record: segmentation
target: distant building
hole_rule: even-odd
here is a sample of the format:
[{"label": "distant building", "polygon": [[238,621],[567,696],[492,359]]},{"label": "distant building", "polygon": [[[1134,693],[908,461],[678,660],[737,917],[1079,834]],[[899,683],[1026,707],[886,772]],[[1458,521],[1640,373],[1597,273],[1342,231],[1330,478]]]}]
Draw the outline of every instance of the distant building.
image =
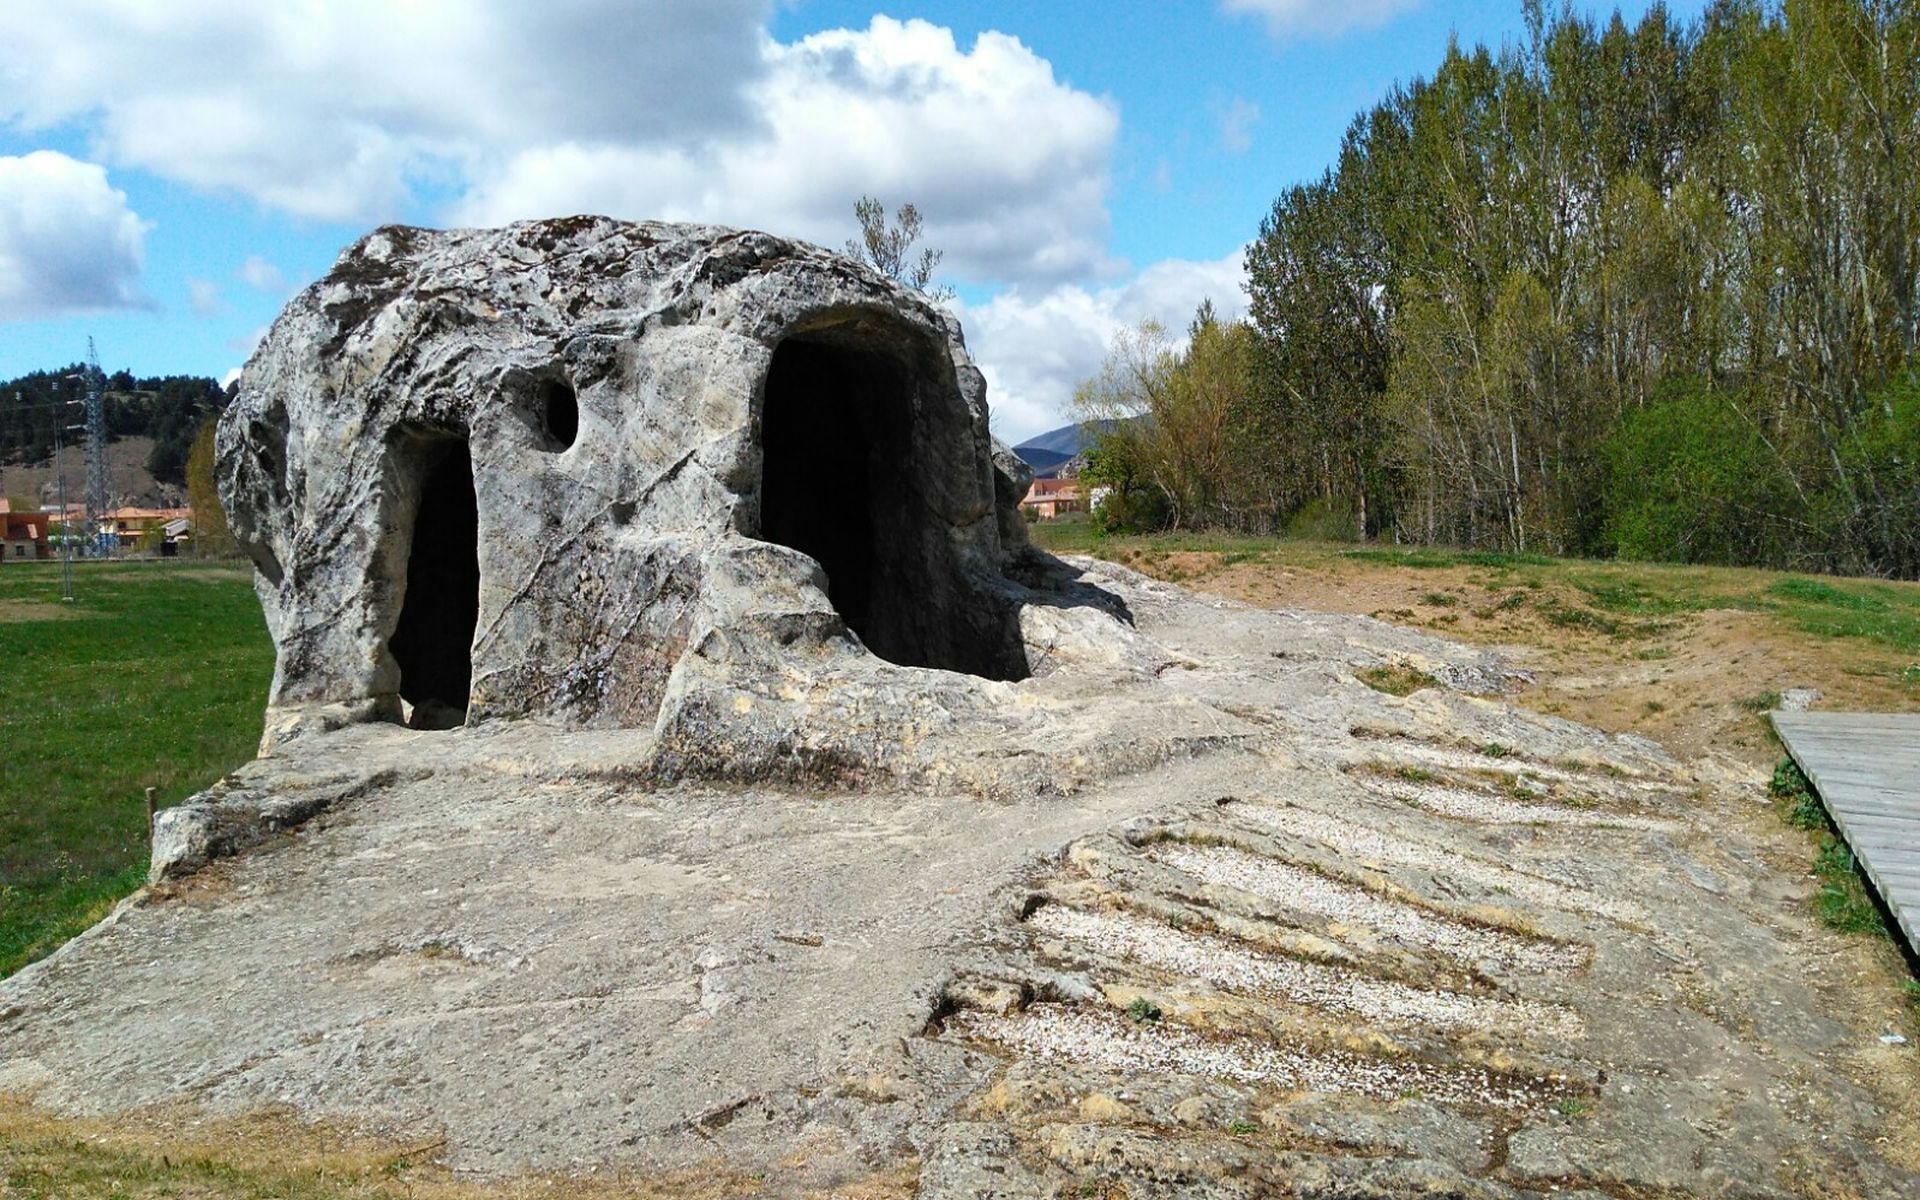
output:
[{"label": "distant building", "polygon": [[191,510],[186,508],[151,508],[123,507],[110,510],[102,520],[102,529],[114,537],[122,551],[138,549],[151,532],[159,531],[162,543],[174,540],[172,529],[186,527],[180,523],[190,522]]},{"label": "distant building", "polygon": [[1086,511],[1078,481],[1074,479],[1035,478],[1028,493],[1019,504],[1024,512],[1032,513],[1038,520],[1051,520],[1068,513]]},{"label": "distant building", "polygon": [[0,553],[7,562],[37,560],[51,557],[46,514],[37,512],[14,513],[7,501],[0,498],[0,525],[4,525],[4,544],[0,546]]}]

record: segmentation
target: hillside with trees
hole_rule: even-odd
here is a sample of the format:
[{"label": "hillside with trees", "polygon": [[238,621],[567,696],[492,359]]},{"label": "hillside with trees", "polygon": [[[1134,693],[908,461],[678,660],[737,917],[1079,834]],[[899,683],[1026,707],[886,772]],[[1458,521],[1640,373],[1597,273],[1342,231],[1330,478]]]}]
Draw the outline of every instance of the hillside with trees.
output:
[{"label": "hillside with trees", "polygon": [[[102,399],[109,440],[143,437],[153,439],[144,464],[147,472],[159,483],[184,488],[188,456],[199,428],[223,409],[227,395],[215,380],[194,376],[138,378],[123,370],[107,377]],[[62,403],[83,397],[82,383],[72,378],[87,369],[79,363],[58,370],[37,372],[0,382],[0,465],[29,466],[46,462],[52,454],[57,428],[82,422],[82,408]],[[68,431],[64,442],[70,447],[78,445],[84,434]]]},{"label": "hillside with trees", "polygon": [[1408,542],[1920,576],[1920,383],[1914,375],[1920,293],[1920,5],[1907,0],[1718,0],[1690,24],[1657,6],[1635,25],[1528,2],[1528,37],[1499,49],[1451,45],[1433,76],[1399,87],[1353,122],[1331,170],[1280,195],[1247,254],[1249,321],[1231,326],[1201,312],[1183,349],[1149,326],[1118,342],[1103,374],[1080,389],[1081,416],[1154,415],[1102,440],[1095,471],[1117,490],[1107,521],[1133,527],[1313,528]]}]

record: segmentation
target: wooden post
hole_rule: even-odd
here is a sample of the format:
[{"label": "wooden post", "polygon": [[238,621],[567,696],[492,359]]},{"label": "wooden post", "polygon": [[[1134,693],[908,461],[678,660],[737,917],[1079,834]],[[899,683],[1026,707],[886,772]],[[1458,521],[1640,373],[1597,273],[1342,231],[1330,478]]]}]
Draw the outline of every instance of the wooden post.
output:
[{"label": "wooden post", "polygon": [[152,841],[154,832],[156,805],[156,788],[149,786],[144,789],[146,823],[150,844]]}]

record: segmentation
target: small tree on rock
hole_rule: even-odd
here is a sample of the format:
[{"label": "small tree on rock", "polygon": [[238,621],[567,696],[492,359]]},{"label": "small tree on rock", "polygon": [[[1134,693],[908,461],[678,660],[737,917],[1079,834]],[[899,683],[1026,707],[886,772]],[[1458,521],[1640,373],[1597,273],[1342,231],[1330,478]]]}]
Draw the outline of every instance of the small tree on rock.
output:
[{"label": "small tree on rock", "polygon": [[855,204],[855,214],[861,230],[861,237],[847,241],[845,253],[870,265],[888,278],[925,293],[937,302],[943,302],[953,297],[953,290],[945,285],[931,286],[932,275],[943,257],[943,251],[923,246],[915,256],[912,249],[922,232],[922,217],[912,203],[903,204],[895,213],[895,224],[889,225],[883,203],[876,197],[863,197]]}]

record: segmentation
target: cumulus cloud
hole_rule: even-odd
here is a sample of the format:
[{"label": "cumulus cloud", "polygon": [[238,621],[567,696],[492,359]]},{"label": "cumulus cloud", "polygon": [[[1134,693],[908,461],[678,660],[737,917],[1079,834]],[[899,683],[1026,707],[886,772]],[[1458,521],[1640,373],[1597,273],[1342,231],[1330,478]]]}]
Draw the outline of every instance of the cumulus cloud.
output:
[{"label": "cumulus cloud", "polygon": [[302,218],[366,222],[398,216],[420,195],[454,195],[446,220],[473,224],[586,211],[749,224],[836,245],[853,233],[852,203],[864,194],[917,205],[952,274],[979,280],[1055,281],[1105,269],[1106,193],[1119,118],[1114,104],[1059,82],[1049,63],[1012,36],[986,32],[963,50],[946,28],[876,16],[865,29],[828,30],[786,45],[765,32],[770,0],[586,0],[532,5],[512,0],[342,0],[294,5],[182,0],[156,7],[115,0],[65,0],[61,5],[0,5],[0,121],[22,129],[85,126],[103,159],[206,190],[236,192]]},{"label": "cumulus cloud", "polygon": [[1096,290],[1070,284],[1032,293],[1014,288],[976,306],[958,305],[972,355],[987,377],[996,435],[1014,443],[1072,420],[1068,405],[1077,385],[1097,373],[1116,333],[1143,320],[1157,320],[1176,336],[1182,334],[1201,301],[1210,299],[1222,319],[1236,319],[1246,312],[1242,248],[1213,261],[1167,260],[1148,267],[1126,283]]},{"label": "cumulus cloud", "polygon": [[[1241,309],[1239,252],[1217,262],[1162,262],[1129,279],[1108,253],[1108,195],[1121,115],[1114,101],[1072,87],[1020,39],[989,31],[962,45],[946,27],[885,17],[783,43],[766,30],[774,0],[583,0],[541,5],[512,0],[351,0],[276,5],[222,0],[64,0],[59,4],[0,4],[0,127],[59,130],[89,139],[101,161],[207,191],[236,194],[297,218],[362,223],[408,215],[431,197],[445,222],[480,223],[580,212],[754,225],[836,247],[855,232],[851,206],[862,195],[918,206],[948,278],[1010,290],[963,313],[1009,437],[1059,424],[1075,383],[1096,371],[1115,330],[1149,316],[1180,330],[1203,296],[1230,315]],[[141,227],[99,168],[68,162],[95,184],[90,203],[54,202],[34,210],[42,222],[93,215],[84,232],[0,236],[0,317],[26,303],[100,307],[136,303]],[[289,283],[276,265],[256,255],[224,283],[282,295]],[[1221,111],[1220,138],[1230,148],[1244,145],[1259,111],[1243,101]],[[1231,0],[1228,7],[1315,28],[1314,6]],[[22,244],[73,261],[12,269]],[[1356,0],[1338,12],[1383,15],[1394,4]],[[199,308],[221,301],[210,280],[189,295]],[[251,352],[255,332],[229,343],[236,353]],[[1154,186],[1172,186],[1164,159]]]},{"label": "cumulus cloud", "polygon": [[763,23],[768,0],[587,0],[531,5],[511,0],[336,0],[332,3],[265,4],[223,0],[174,0],[161,6],[119,0],[65,0],[61,3],[0,5],[0,119],[32,131],[83,117],[93,122],[98,152],[108,160],[204,188],[236,191],[297,215],[326,220],[368,220],[392,215],[417,177],[461,177],[492,154],[558,142],[601,143],[625,139],[685,144],[757,124],[744,89],[765,70]]},{"label": "cumulus cloud", "polygon": [[243,262],[237,272],[238,277],[251,288],[272,295],[282,295],[288,290],[285,275],[278,266],[258,255],[250,255]]},{"label": "cumulus cloud", "polygon": [[1050,65],[1013,37],[986,32],[963,52],[948,29],[876,16],[867,29],[825,31],[790,45],[767,44],[764,73],[748,95],[765,123],[753,132],[693,145],[564,142],[527,149],[479,184],[454,213],[460,220],[479,224],[578,210],[751,225],[837,245],[851,232],[851,203],[867,193],[894,204],[911,200],[926,218],[926,241],[944,250],[946,270],[972,279],[1054,281],[1105,271],[1106,188],[1119,115],[1112,104],[1056,81]]},{"label": "cumulus cloud", "polygon": [[1222,8],[1229,13],[1254,16],[1263,19],[1275,38],[1303,34],[1334,35],[1351,29],[1381,26],[1402,13],[1418,6],[1421,0],[1276,0],[1222,0]]},{"label": "cumulus cloud", "polygon": [[105,168],[50,151],[37,151],[20,157],[0,156],[0,320],[24,320],[87,312],[152,307],[139,288],[146,226],[129,207],[126,194],[110,186]]}]

